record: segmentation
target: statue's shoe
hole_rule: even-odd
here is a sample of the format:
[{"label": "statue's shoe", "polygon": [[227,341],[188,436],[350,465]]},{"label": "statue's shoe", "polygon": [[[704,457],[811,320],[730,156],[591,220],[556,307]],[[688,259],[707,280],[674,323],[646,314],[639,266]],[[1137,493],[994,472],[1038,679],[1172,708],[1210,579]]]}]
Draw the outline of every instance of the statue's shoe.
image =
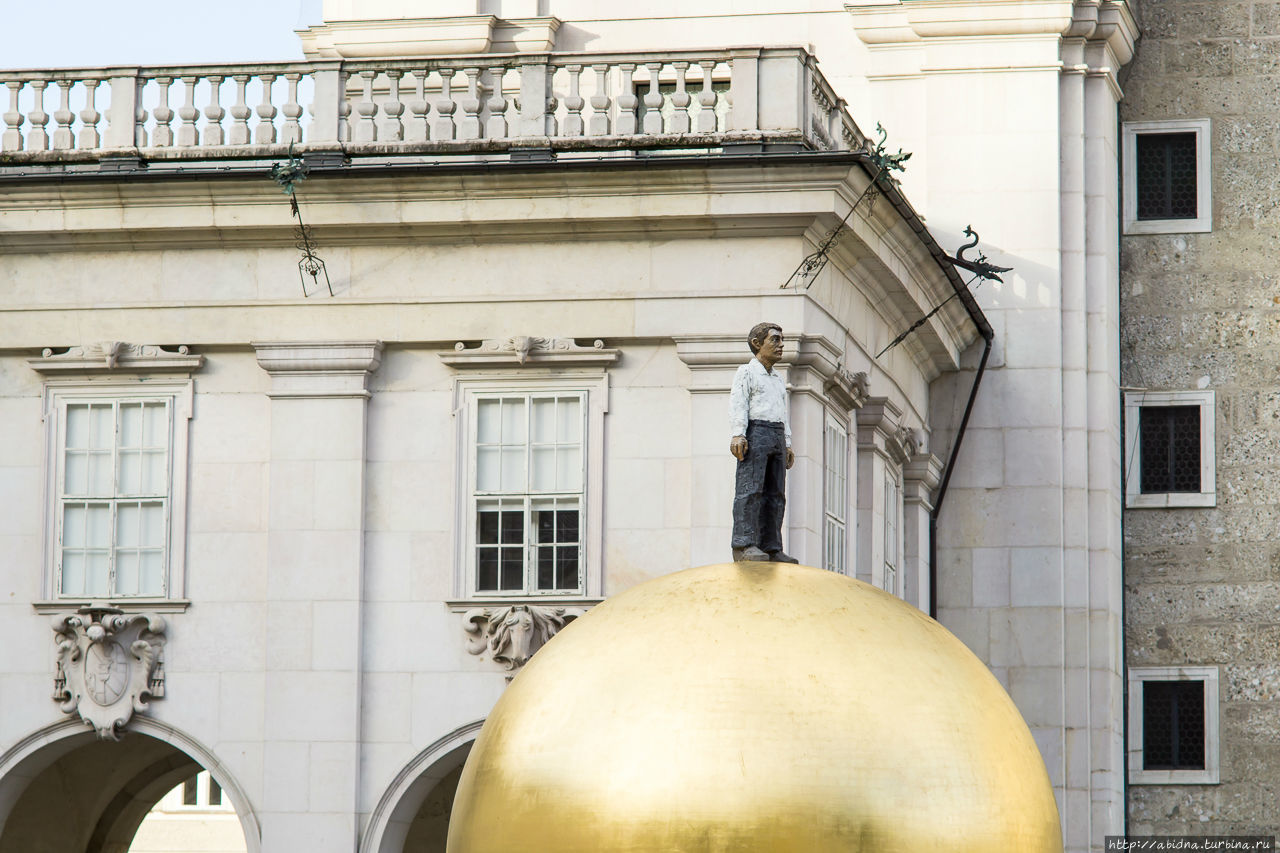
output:
[{"label": "statue's shoe", "polygon": [[748,561],[769,561],[771,556],[756,546],[752,545],[744,548],[733,548],[732,553],[735,562]]},{"label": "statue's shoe", "polygon": [[782,550],[768,553],[767,559],[774,562],[798,564],[798,560],[783,552]]}]

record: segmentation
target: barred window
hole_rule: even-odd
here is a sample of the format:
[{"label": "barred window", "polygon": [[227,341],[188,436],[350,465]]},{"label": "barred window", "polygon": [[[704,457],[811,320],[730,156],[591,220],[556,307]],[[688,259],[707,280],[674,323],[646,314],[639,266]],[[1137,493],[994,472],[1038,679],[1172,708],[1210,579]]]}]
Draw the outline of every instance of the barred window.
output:
[{"label": "barred window", "polygon": [[1136,181],[1137,201],[1137,219],[1144,220],[1194,219],[1198,216],[1197,199],[1197,145],[1196,134],[1192,132],[1176,133],[1146,133],[1138,135],[1136,141],[1137,169]]},{"label": "barred window", "polygon": [[1141,475],[1141,492],[1146,493],[1198,493],[1201,489],[1201,470],[1200,447],[1201,442],[1200,405],[1147,407],[1140,409]]},{"label": "barred window", "polygon": [[1143,681],[1143,770],[1201,770],[1205,768],[1205,721],[1204,682],[1197,680]]}]

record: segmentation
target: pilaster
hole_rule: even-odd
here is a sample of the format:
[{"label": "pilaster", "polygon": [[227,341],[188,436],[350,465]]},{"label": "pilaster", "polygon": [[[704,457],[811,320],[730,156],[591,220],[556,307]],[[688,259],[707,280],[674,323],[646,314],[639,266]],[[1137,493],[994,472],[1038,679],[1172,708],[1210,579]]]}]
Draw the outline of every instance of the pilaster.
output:
[{"label": "pilaster", "polygon": [[360,767],[360,681],[367,382],[381,361],[381,342],[254,343],[259,364],[270,374],[271,419],[265,660],[265,740],[262,816],[264,850],[350,851],[356,842]]}]

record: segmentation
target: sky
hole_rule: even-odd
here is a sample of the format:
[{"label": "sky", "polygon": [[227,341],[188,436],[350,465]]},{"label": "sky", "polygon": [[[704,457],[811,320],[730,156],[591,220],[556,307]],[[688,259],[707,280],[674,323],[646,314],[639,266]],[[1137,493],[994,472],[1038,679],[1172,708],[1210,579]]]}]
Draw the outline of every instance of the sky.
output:
[{"label": "sky", "polygon": [[303,58],[294,28],[320,22],[320,0],[42,0],[0,0],[0,69],[70,68],[125,64],[152,65],[238,61],[289,61]]}]

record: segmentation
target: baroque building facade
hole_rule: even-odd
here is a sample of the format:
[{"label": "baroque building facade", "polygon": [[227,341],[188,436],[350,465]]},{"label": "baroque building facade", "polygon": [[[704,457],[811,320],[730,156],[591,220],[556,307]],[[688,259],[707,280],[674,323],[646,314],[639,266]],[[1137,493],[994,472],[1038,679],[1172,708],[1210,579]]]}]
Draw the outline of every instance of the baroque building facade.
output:
[{"label": "baroque building facade", "polygon": [[[727,394],[751,325],[766,318],[784,327],[796,464],[788,478],[787,550],[805,563],[854,575],[935,614],[993,669],[1032,728],[1056,792],[1068,851],[1095,850],[1124,828],[1125,750],[1121,553],[1118,72],[1131,58],[1138,29],[1121,0],[895,0],[854,4],[655,4],[643,17],[602,19],[591,2],[484,2],[355,4],[329,0],[321,24],[302,31],[303,62],[0,72],[9,101],[0,142],[0,399],[4,608],[0,639],[13,653],[0,679],[0,851],[126,846],[150,805],[202,767],[237,813],[249,851],[440,850],[452,788],[478,727],[512,675],[542,643],[607,595],[683,567],[727,560],[732,461],[727,451]],[[972,225],[1004,280],[979,280],[950,260]],[[885,171],[885,155],[901,146],[912,154],[904,174]]]}]

